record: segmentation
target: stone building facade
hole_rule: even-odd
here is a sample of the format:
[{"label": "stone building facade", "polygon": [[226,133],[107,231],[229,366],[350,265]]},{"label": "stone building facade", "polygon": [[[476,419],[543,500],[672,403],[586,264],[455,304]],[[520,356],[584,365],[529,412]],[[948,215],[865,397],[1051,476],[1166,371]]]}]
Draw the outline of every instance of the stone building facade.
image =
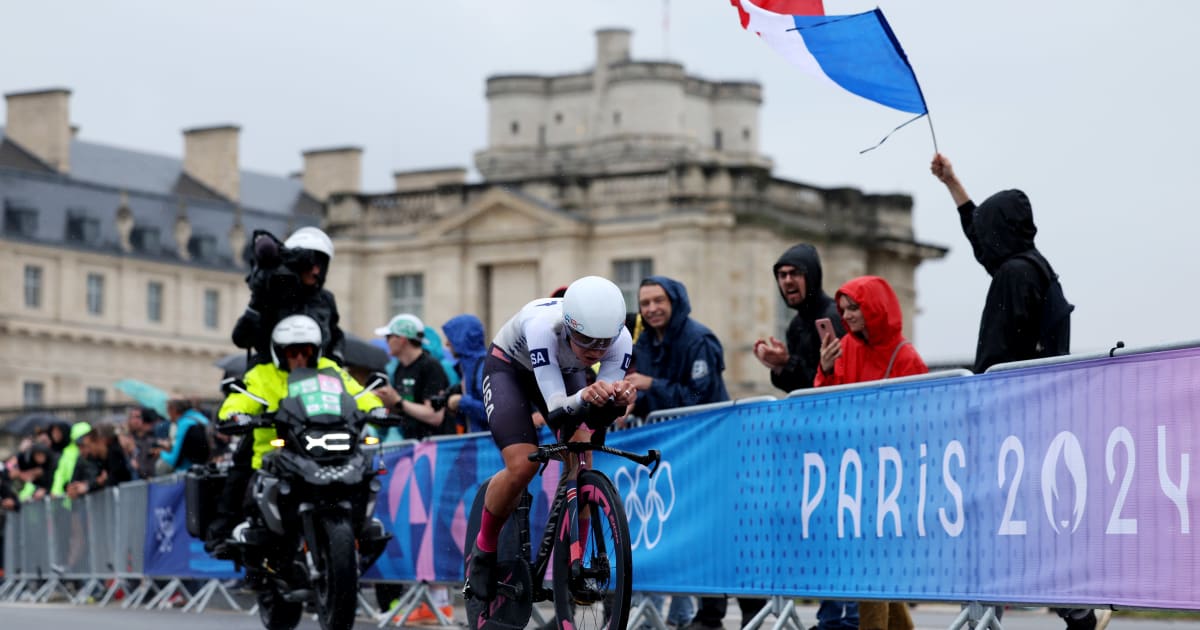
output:
[{"label": "stone building facade", "polygon": [[910,337],[915,305],[914,271],[922,261],[943,256],[946,249],[918,242],[912,231],[912,198],[904,195],[870,195],[854,189],[824,189],[771,176],[772,161],[759,153],[759,113],[763,90],[755,83],[710,81],[687,74],[678,63],[634,61],[629,57],[630,32],[610,28],[598,32],[596,65],[588,72],[549,76],[496,76],[488,79],[489,145],[474,156],[483,183],[466,183],[464,168],[396,173],[396,191],[380,194],[336,191],[328,201],[326,223],[339,252],[328,285],[337,293],[345,328],[364,334],[399,312],[413,312],[434,326],[463,311],[479,314],[490,335],[521,306],[586,273],[612,277],[626,292],[628,309],[634,310],[637,283],[651,272],[675,277],[689,287],[695,318],[711,327],[725,345],[726,381],[734,396],[770,392],[768,376],[749,351],[758,337],[781,334],[792,314],[785,309],[769,271],[779,254],[798,241],[814,242],[822,254],[828,292],[855,275],[876,274],[888,278],[900,296]]},{"label": "stone building facade", "polygon": [[0,195],[4,216],[0,244],[0,407],[97,404],[127,400],[112,387],[119,379],[137,379],[171,392],[216,397],[220,372],[212,363],[234,351],[229,331],[248,300],[244,248],[255,228],[285,234],[295,226],[318,224],[323,209],[319,200],[304,191],[300,180],[243,171],[238,164],[238,127],[227,125],[185,130],[183,159],[144,153],[78,140],[69,120],[69,90],[52,89],[6,94],[6,124],[0,131]]}]

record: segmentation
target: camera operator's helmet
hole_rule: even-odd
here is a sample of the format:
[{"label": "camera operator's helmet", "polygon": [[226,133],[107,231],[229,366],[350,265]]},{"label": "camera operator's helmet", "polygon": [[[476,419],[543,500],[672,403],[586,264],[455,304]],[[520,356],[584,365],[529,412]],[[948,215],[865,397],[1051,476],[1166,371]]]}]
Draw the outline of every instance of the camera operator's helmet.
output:
[{"label": "camera operator's helmet", "polygon": [[321,356],[323,343],[321,328],[314,319],[306,315],[291,315],[278,322],[272,331],[270,348],[273,363],[276,367],[284,370],[288,369],[286,358],[286,349],[291,346],[300,345],[311,345],[315,347],[309,367],[315,367]]},{"label": "camera operator's helmet", "polygon": [[329,267],[334,255],[334,246],[329,236],[318,228],[305,226],[299,229],[290,235],[284,243],[285,248],[291,252],[291,265],[298,273],[311,269],[314,264],[320,268],[320,273],[318,277],[318,284],[323,285],[327,275]]},{"label": "camera operator's helmet", "polygon": [[611,340],[620,334],[626,318],[626,307],[624,297],[621,291],[613,282],[598,276],[587,276],[576,280],[568,286],[562,302],[563,319],[566,327],[574,333],[577,341],[580,335],[595,340]]}]

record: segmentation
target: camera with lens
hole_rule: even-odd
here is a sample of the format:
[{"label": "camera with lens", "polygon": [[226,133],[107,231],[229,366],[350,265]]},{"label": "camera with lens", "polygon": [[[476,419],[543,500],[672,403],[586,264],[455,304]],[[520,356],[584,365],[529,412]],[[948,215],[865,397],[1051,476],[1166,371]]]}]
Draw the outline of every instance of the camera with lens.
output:
[{"label": "camera with lens", "polygon": [[450,394],[448,393],[439,393],[429,398],[429,401],[434,411],[438,411],[445,408]]}]

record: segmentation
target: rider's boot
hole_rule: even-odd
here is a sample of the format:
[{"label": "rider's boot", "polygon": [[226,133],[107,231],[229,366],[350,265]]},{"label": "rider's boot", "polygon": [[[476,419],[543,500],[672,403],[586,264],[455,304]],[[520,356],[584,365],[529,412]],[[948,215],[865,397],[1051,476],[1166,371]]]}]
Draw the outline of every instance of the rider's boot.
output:
[{"label": "rider's boot", "polygon": [[472,597],[483,600],[490,600],[495,596],[497,552],[484,552],[474,547],[468,566],[467,574],[468,578],[467,584],[471,592]]}]

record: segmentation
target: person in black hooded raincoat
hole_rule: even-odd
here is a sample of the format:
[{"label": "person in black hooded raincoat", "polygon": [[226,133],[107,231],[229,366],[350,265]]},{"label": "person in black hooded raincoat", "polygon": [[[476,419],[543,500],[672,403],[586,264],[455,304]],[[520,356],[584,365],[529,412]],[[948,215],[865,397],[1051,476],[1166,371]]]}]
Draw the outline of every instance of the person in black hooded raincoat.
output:
[{"label": "person in black hooded raincoat", "polygon": [[956,176],[948,159],[937,153],[931,165],[932,173],[946,185],[957,207],[963,231],[972,246],[975,257],[992,278],[982,313],[973,370],[978,374],[999,363],[1069,354],[1070,332],[1070,313],[1074,307],[1067,303],[1052,267],[1033,243],[1037,230],[1033,220],[1031,204],[1025,193],[1019,190],[1005,190],[994,194],[977,207],[968,195]]},{"label": "person in black hooded raincoat", "polygon": [[786,392],[812,387],[818,369],[821,340],[815,325],[816,319],[829,318],[838,338],[844,335],[842,321],[834,300],[822,290],[823,275],[818,253],[811,244],[796,244],[782,254],[773,267],[773,273],[781,296],[787,306],[797,311],[786,332],[786,346],[774,337],[758,340],[754,346],[755,356],[770,369],[772,385]]}]

